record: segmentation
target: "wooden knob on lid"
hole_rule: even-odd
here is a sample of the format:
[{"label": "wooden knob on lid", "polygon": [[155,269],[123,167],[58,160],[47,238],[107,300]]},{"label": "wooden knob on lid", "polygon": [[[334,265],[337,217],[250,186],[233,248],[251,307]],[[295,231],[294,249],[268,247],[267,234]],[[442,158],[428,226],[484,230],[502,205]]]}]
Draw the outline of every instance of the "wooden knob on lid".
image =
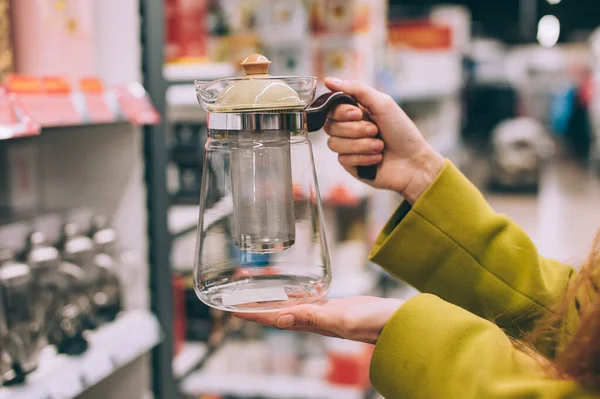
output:
[{"label": "wooden knob on lid", "polygon": [[247,57],[241,64],[244,68],[246,75],[251,75],[268,74],[268,69],[271,62],[265,56],[258,54],[254,54]]}]

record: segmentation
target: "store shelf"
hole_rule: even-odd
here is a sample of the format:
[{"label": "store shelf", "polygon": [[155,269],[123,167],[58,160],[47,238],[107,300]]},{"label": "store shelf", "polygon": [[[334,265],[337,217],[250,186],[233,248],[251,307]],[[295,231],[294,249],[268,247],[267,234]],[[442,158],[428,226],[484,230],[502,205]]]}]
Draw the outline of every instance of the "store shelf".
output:
[{"label": "store shelf", "polygon": [[28,377],[23,385],[0,389],[0,399],[31,399],[35,398],[52,399],[69,399],[74,398],[150,350],[160,342],[162,334],[157,320],[151,313],[144,311],[129,311],[120,316],[117,320],[89,334],[89,349],[80,357],[70,357],[52,354],[48,357],[44,356],[40,361],[40,367]]},{"label": "store shelf", "polygon": [[202,394],[237,395],[247,397],[258,397],[278,399],[294,398],[315,399],[363,399],[366,393],[358,389],[333,386],[324,381],[311,378],[280,375],[264,375],[209,373],[198,372],[192,374],[182,382],[181,389],[184,394],[190,396],[198,396]]},{"label": "store shelf", "polygon": [[207,80],[207,81],[234,76],[236,72],[234,65],[230,63],[200,63],[196,64],[168,64],[163,69],[163,75],[164,79],[170,82],[192,82],[195,80]]},{"label": "store shelf", "polygon": [[173,373],[176,378],[182,378],[193,370],[204,359],[208,352],[208,345],[200,342],[186,342],[180,352],[175,358],[173,362]]},{"label": "store shelf", "polygon": [[99,129],[104,128],[109,128],[132,123],[127,120],[116,120],[102,123],[88,123],[68,124],[60,125],[42,126],[40,133],[24,134],[9,134],[8,129],[2,130],[3,126],[0,126],[0,141],[5,140],[11,140],[24,139],[36,137],[43,135],[56,133],[65,130],[80,129],[95,128]]},{"label": "store shelf", "polygon": [[99,123],[88,123],[70,124],[60,125],[46,126],[42,126],[42,134],[49,133],[54,133],[58,131],[66,129],[89,128],[107,128],[114,127],[119,125],[130,124],[131,122],[125,119],[118,120],[110,121]]},{"label": "store shelf", "polygon": [[[175,238],[194,232],[197,228],[199,217],[199,205],[174,205],[170,207],[168,215],[168,224],[171,235]],[[204,228],[207,229],[211,226],[229,215],[233,212],[233,204],[231,198],[225,198],[207,210],[204,216]]]},{"label": "store shelf", "polygon": [[168,221],[169,231],[173,237],[177,237],[188,234],[194,231],[196,231],[199,218],[199,205],[174,205],[169,208]]}]

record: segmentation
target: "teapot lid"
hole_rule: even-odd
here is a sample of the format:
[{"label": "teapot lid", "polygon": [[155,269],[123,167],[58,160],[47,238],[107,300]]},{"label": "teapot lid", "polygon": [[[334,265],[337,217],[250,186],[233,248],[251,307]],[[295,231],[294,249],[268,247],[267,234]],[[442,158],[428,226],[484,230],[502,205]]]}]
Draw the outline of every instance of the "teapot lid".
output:
[{"label": "teapot lid", "polygon": [[285,77],[275,77],[268,74],[268,69],[271,62],[264,55],[254,54],[247,57],[241,64],[245,71],[245,77],[223,79],[219,81],[221,87],[213,101],[208,101],[207,108],[210,112],[222,113],[241,112],[276,111],[288,110],[293,111],[301,111],[308,106],[307,99],[302,96],[287,83]]}]

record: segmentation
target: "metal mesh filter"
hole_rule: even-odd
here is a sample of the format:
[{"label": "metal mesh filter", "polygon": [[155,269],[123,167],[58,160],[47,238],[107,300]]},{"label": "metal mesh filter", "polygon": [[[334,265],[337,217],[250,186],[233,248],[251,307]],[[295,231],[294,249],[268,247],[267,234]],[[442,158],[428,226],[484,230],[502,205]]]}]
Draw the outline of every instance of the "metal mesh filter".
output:
[{"label": "metal mesh filter", "polygon": [[230,135],[231,163],[231,171],[234,211],[231,228],[235,243],[241,250],[249,252],[266,253],[278,252],[288,248],[294,244],[295,234],[294,204],[290,147],[290,130],[270,130],[268,131],[240,131]]}]

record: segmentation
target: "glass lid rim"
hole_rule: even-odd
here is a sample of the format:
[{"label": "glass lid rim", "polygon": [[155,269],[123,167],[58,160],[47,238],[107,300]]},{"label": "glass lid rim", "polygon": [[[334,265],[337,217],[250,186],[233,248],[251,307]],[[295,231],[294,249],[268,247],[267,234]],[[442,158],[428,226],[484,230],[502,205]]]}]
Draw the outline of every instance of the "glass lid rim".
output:
[{"label": "glass lid rim", "polygon": [[241,76],[225,78],[222,78],[214,80],[203,80],[197,79],[193,81],[197,84],[212,84],[224,81],[234,81],[257,80],[274,80],[297,79],[302,79],[311,80],[315,82],[319,79],[314,76],[309,75],[305,76],[284,76],[262,75],[248,75],[246,76]]}]

